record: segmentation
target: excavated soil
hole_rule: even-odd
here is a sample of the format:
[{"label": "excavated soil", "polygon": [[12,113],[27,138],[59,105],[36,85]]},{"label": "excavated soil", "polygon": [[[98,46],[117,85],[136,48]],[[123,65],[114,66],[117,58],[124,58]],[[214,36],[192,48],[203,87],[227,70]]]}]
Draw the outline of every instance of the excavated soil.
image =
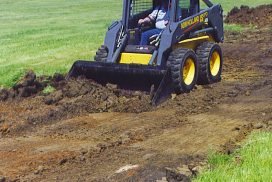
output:
[{"label": "excavated soil", "polygon": [[241,6],[240,8],[236,7],[233,8],[228,14],[225,20],[226,23],[232,23],[237,24],[248,25],[250,24],[255,25],[261,27],[267,26],[271,26],[272,18],[272,4],[268,5],[262,5],[255,8],[251,8],[247,6]]},{"label": "excavated soil", "polygon": [[[206,164],[207,154],[212,150],[220,151],[230,155],[252,131],[261,130],[272,131],[272,45],[271,28],[259,28],[242,33],[226,32],[226,42],[221,45],[224,53],[224,61],[223,78],[220,83],[209,85],[197,86],[190,94],[174,95],[170,99],[157,107],[151,107],[148,93],[136,92],[130,92],[118,89],[115,85],[102,86],[92,81],[81,78],[75,80],[65,81],[64,76],[57,74],[51,78],[47,77],[37,78],[33,72],[29,72],[15,87],[9,90],[4,89],[0,93],[0,181],[124,181],[189,181],[191,177],[201,172]],[[46,95],[40,91],[48,85],[55,87],[56,92]]]}]

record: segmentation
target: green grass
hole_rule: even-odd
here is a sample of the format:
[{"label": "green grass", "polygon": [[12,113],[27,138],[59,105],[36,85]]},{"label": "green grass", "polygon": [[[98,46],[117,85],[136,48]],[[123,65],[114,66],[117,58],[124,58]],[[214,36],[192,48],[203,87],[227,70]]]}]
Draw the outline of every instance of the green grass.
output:
[{"label": "green grass", "polygon": [[[65,73],[68,71],[74,61],[80,59],[91,59],[95,53],[96,49],[103,43],[104,36],[108,26],[112,21],[120,18],[122,11],[122,0],[60,0],[56,1],[50,0],[45,1],[39,0],[22,0],[18,1],[2,0],[0,2],[0,86],[8,87],[13,85],[26,70],[32,69],[39,75],[51,75],[56,72]],[[223,5],[225,12],[229,11],[234,5],[239,6],[245,4],[253,6],[266,3],[271,3],[271,0],[260,0],[256,1],[250,0],[240,0],[239,2],[232,0],[224,0],[222,1],[216,0]]]},{"label": "green grass", "polygon": [[224,26],[224,30],[234,32],[242,32],[248,30],[253,30],[256,28],[252,25],[245,25],[247,26],[236,24],[225,24]]},{"label": "green grass", "polygon": [[193,181],[197,182],[208,182],[213,181],[228,182],[235,181],[240,182],[244,181],[251,182],[259,181],[268,182],[272,181],[272,172],[271,168],[272,164],[272,133],[261,132],[263,133],[253,133],[249,138],[243,145],[241,149],[240,149],[232,155],[216,154],[212,154],[209,158],[210,169],[207,170],[201,174],[198,178]]},{"label": "green grass", "polygon": [[45,87],[42,92],[42,93],[47,95],[55,91],[56,89],[53,87],[49,85],[50,86]]},{"label": "green grass", "polygon": [[225,24],[224,27],[225,30],[228,31],[241,32],[245,30],[245,27],[241,25],[237,24]]},{"label": "green grass", "polygon": [[25,70],[32,69],[40,75],[42,74],[51,75],[56,72],[66,73],[76,59],[91,59],[99,45],[103,43],[103,38],[108,26],[112,21],[119,18],[121,14],[121,1],[109,0],[60,0],[56,1],[50,0],[46,1],[36,0],[23,0],[17,1],[1,0],[0,5],[0,85],[10,86],[23,74]]}]

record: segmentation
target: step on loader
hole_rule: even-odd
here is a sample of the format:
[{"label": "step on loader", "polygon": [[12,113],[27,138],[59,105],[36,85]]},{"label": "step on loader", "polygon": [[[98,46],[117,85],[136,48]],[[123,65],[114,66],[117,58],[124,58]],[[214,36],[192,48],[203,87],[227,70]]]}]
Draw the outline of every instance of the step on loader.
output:
[{"label": "step on loader", "polygon": [[[79,60],[74,63],[68,74],[67,78],[82,76],[102,84],[112,83],[117,85],[122,89],[150,91],[152,104],[156,105],[167,98],[172,93],[187,93],[194,89],[196,84],[210,84],[221,81],[221,77],[223,61],[221,48],[218,43],[224,42],[223,23],[223,11],[220,4],[214,4],[208,0],[174,0],[123,0],[123,12],[122,19],[111,24],[108,28],[104,43],[97,51],[93,61],[89,61]],[[164,2],[162,1],[168,1],[167,12],[168,20],[165,28],[160,33],[150,37],[148,45],[140,45],[141,36],[144,32],[155,28],[154,23],[139,26],[139,20],[145,18]]]}]

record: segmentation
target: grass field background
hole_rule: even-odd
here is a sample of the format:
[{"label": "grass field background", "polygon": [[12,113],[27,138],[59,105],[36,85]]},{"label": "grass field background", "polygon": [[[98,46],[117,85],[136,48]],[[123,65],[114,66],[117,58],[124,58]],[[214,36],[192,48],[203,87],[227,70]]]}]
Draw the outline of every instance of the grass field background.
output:
[{"label": "grass field background", "polygon": [[[45,74],[50,76],[56,72],[64,73],[68,71],[74,61],[78,59],[91,59],[95,53],[96,49],[103,43],[104,36],[108,26],[113,20],[117,20],[121,16],[122,4],[122,0],[60,0],[56,1],[50,0],[45,1],[37,0],[22,0],[18,1],[0,0],[0,86],[11,86],[23,75],[26,70],[32,69],[39,75]],[[242,0],[238,1],[230,0],[224,0],[222,1],[216,0],[222,4],[226,12],[236,5],[246,4],[251,6],[255,6],[260,4],[271,3],[271,0],[260,0],[256,1],[250,0]]]},{"label": "grass field background", "polygon": [[45,1],[37,0],[22,0],[18,1],[2,0],[0,2],[0,85],[5,86],[11,86],[27,69],[32,69],[39,74],[52,74],[56,72],[67,72],[75,60],[80,59],[90,59],[94,54],[96,50],[102,42],[108,25],[114,20],[119,18],[121,13],[121,1],[111,0],[60,0],[56,1],[50,0]]}]

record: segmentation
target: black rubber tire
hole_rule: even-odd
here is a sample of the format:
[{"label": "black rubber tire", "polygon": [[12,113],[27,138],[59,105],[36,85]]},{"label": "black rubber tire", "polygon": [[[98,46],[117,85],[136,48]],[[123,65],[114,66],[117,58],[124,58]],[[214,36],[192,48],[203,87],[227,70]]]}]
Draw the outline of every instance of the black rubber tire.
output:
[{"label": "black rubber tire", "polygon": [[[196,50],[196,54],[198,58],[200,67],[199,71],[198,84],[202,85],[215,83],[221,81],[222,68],[223,64],[223,59],[221,47],[217,44],[212,42],[204,42],[199,45]],[[220,57],[220,63],[219,70],[216,75],[212,75],[210,67],[210,63],[211,59],[212,56],[215,51],[217,51]]]},{"label": "black rubber tire", "polygon": [[[167,62],[167,66],[170,67],[171,72],[171,76],[174,90],[177,94],[185,93],[189,93],[195,86],[198,78],[198,72],[199,66],[198,61],[196,55],[194,51],[190,49],[180,48],[178,48],[171,52]],[[195,74],[193,79],[191,83],[188,85],[184,82],[183,75],[183,69],[185,65],[185,62],[190,58],[192,59],[195,66]]]},{"label": "black rubber tire", "polygon": [[94,59],[96,61],[102,62],[106,62],[107,61],[108,53],[108,48],[106,46],[102,45],[97,51],[95,56]]}]

